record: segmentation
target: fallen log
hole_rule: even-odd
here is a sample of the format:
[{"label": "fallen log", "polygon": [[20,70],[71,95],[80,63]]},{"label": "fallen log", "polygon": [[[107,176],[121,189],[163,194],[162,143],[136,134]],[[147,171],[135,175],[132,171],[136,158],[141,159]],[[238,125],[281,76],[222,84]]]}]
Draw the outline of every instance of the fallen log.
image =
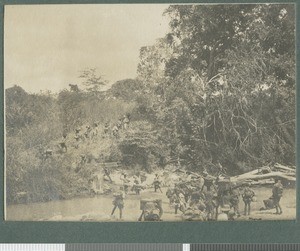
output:
[{"label": "fallen log", "polygon": [[274,184],[275,182],[273,178],[269,178],[271,179],[266,179],[255,181],[256,180],[251,180],[248,182],[252,185],[267,185]]},{"label": "fallen log", "polygon": [[245,175],[238,177],[232,177],[231,180],[235,182],[238,182],[248,180],[258,180],[274,178],[274,179],[277,178],[284,179],[286,180],[295,182],[296,181],[296,177],[290,176],[285,173],[277,171],[278,172],[273,172],[265,174],[251,174]]},{"label": "fallen log", "polygon": [[281,170],[287,172],[295,173],[296,171],[296,169],[285,166],[278,163],[274,164],[274,169]]},{"label": "fallen log", "polygon": [[244,179],[242,178],[248,179],[246,178],[250,176],[248,175],[254,175],[259,174],[260,169],[264,168],[265,167],[260,167],[262,168],[256,169],[251,171],[240,175],[234,176],[231,178],[235,179]]}]

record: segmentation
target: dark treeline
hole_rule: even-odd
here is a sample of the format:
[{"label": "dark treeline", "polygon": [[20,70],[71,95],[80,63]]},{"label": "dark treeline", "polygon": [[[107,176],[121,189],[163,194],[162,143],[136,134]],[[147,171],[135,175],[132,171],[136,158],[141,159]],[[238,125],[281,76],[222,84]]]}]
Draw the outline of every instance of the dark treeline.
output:
[{"label": "dark treeline", "polygon": [[[167,165],[174,165],[200,172],[206,169],[213,174],[220,162],[230,175],[237,174],[273,162],[291,165],[295,164],[295,20],[294,5],[276,4],[261,5],[171,5],[164,13],[170,17],[170,32],[153,45],[140,48],[140,62],[137,69],[138,74],[137,78],[117,81],[108,91],[100,91],[106,83],[93,69],[82,72],[81,76],[84,88],[73,88],[61,91],[57,96],[51,93],[29,94],[17,86],[6,90],[6,148],[7,200],[11,203],[18,202],[18,194],[24,192],[33,194],[31,201],[41,201],[74,196],[86,189],[94,167],[90,166],[79,170],[75,166],[79,155],[91,154],[96,161],[119,161],[127,168],[140,168],[149,172],[155,168],[163,168]],[[51,160],[44,161],[40,153],[55,145],[64,134],[73,135],[75,128],[92,125],[95,121],[99,122],[100,136],[91,143],[83,143],[79,149],[71,147],[66,154],[58,152]],[[131,120],[129,129],[118,132],[118,137],[103,137],[105,123],[111,128],[123,114],[130,114]]]}]

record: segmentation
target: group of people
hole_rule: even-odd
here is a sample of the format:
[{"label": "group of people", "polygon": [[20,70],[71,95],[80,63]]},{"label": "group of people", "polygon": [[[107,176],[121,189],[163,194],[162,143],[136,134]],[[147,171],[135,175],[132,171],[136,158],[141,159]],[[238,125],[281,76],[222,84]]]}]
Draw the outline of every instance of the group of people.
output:
[{"label": "group of people", "polygon": [[[193,176],[189,181],[181,179],[172,187],[167,190],[166,194],[169,199],[169,203],[175,208],[175,214],[181,211],[184,219],[189,220],[221,220],[223,219],[234,220],[241,216],[240,207],[239,209],[241,198],[244,204],[244,215],[248,217],[251,213],[251,203],[256,200],[255,192],[247,181],[238,185],[231,182],[229,178],[222,178],[218,177],[214,179],[213,177],[204,172],[202,176],[202,182],[200,176],[197,177]],[[282,209],[279,203],[283,193],[283,187],[279,178],[272,189],[272,195],[270,199],[273,203],[273,206],[276,210],[276,214],[282,214]]]},{"label": "group of people", "polygon": [[[141,213],[138,219],[138,221],[161,221],[161,218],[163,214],[162,201],[161,199],[141,199],[140,203],[140,207]],[[124,201],[126,194],[124,190],[124,186],[121,186],[118,192],[114,193],[113,196],[114,198],[112,204],[113,204],[113,208],[111,214],[111,216],[113,216],[117,208],[119,209],[119,219],[122,219],[123,215]]]},{"label": "group of people", "polygon": [[[195,220],[199,221],[216,220],[235,220],[242,215],[240,211],[240,202],[242,201],[244,205],[243,215],[248,216],[251,214],[251,206],[252,202],[256,201],[256,196],[255,192],[251,187],[250,183],[246,182],[239,184],[231,182],[229,177],[217,177],[215,178],[204,171],[202,175],[196,176],[189,173],[190,179],[187,179],[186,176],[179,179],[172,187],[168,187],[166,194],[170,204],[174,209],[175,216],[180,212],[183,220]],[[141,181],[142,175],[133,175],[133,182],[128,178],[126,173],[122,173],[121,178],[123,184],[118,192],[114,194],[112,216],[118,207],[121,219],[124,206],[125,195],[129,193],[129,188],[139,196],[141,190],[147,188]],[[145,199],[141,201],[141,208],[142,212],[138,220],[155,221],[161,220],[163,212],[161,199],[149,200]],[[283,195],[283,186],[280,179],[277,179],[272,189],[272,195],[268,201],[272,200],[272,205],[265,209],[276,208],[275,214],[281,214],[283,213],[280,201]],[[162,193],[162,181],[159,175],[156,173],[152,184],[153,192],[158,193]]]},{"label": "group of people", "polygon": [[[126,130],[129,126],[130,120],[130,114],[127,114],[122,117],[118,119],[117,123],[113,126],[112,131],[112,133],[114,137],[118,137],[119,133],[120,130],[122,129]],[[109,131],[109,126],[107,122],[105,125],[105,132],[108,133]]]},{"label": "group of people", "polygon": [[[74,144],[71,144],[72,145],[77,149],[79,148],[80,142],[90,139],[90,140],[95,139],[97,135],[98,136],[100,131],[99,128],[100,122],[96,121],[95,121],[91,124],[93,125],[88,124],[85,126],[78,127],[74,129]],[[130,114],[126,114],[118,119],[117,123],[111,128],[111,127],[108,121],[104,125],[103,136],[106,135],[110,135],[111,132],[114,137],[118,137],[120,129],[125,129],[125,130],[129,127],[130,121]],[[69,144],[70,146],[70,141],[68,139],[68,133],[64,132],[61,139],[58,143],[58,147],[61,153],[66,153],[68,150]],[[48,150],[42,151],[42,155],[44,159],[46,159],[53,155],[53,150],[50,148],[46,149]]]},{"label": "group of people", "polygon": [[[142,172],[136,173],[138,174],[133,175],[133,181],[130,180],[125,172],[122,172],[120,178],[123,184],[123,190],[125,194],[128,194],[129,190],[133,192],[137,195],[139,195],[141,190],[145,189],[146,187],[145,182],[147,178],[145,174]],[[131,190],[130,188],[131,186]]]},{"label": "group of people", "polygon": [[[119,211],[119,216],[121,220],[122,218],[124,205],[124,201],[125,197],[129,192],[130,190],[136,194],[136,195],[140,195],[140,191],[148,187],[144,183],[147,178],[145,174],[141,172],[133,176],[133,182],[132,183],[125,172],[122,172],[120,179],[123,183],[121,187],[120,185],[119,191],[113,194],[114,199],[113,200],[113,208],[111,214],[112,217],[118,207]],[[140,206],[141,214],[138,219],[138,221],[160,221],[163,213],[162,204],[162,200],[158,199],[142,199],[140,202]],[[158,189],[162,194],[161,186],[161,182],[160,178],[158,174],[156,174],[153,183],[155,193]]]},{"label": "group of people", "polygon": [[92,126],[88,125],[86,125],[84,130],[80,127],[79,127],[74,130],[75,134],[74,138],[77,143],[81,140],[90,139],[92,139],[98,135],[99,131],[99,122],[94,121]]}]

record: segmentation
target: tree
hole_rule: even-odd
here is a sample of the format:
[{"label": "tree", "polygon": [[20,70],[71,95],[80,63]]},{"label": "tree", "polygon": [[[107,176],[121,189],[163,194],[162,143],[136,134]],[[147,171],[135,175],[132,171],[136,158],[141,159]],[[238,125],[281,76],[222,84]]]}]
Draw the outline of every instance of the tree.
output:
[{"label": "tree", "polygon": [[82,83],[85,87],[85,90],[88,92],[100,92],[102,87],[106,85],[108,82],[102,78],[104,77],[98,74],[96,68],[90,68],[92,69],[87,69],[82,71],[80,76],[78,77],[83,79]]},{"label": "tree", "polygon": [[[154,53],[156,47],[152,47],[150,57],[141,57],[142,65],[147,66],[140,76],[148,83],[152,83],[155,76],[154,90],[163,89],[163,98],[159,98],[156,91],[151,91],[140,102],[142,108],[148,99],[147,106],[143,111],[145,115],[151,117],[163,136],[173,147],[171,153],[181,160],[182,165],[201,170],[207,165],[213,166],[219,161],[230,167],[230,172],[235,173],[243,164],[250,166],[264,164],[272,159],[289,164],[294,164],[295,110],[295,47],[295,25],[293,21],[294,9],[289,5],[189,5],[172,5],[165,11],[171,18],[170,25],[171,31],[163,41],[169,46],[160,46],[161,50],[169,47],[172,52],[170,57],[161,58]],[[164,74],[155,75],[155,71],[160,72],[159,64],[154,64],[161,61],[165,63]]]},{"label": "tree", "polygon": [[249,14],[256,5],[219,5],[172,5],[165,11],[171,17],[170,25],[172,32],[168,34],[169,42],[174,48],[175,53],[167,65],[167,72],[169,76],[179,74],[181,70],[188,66],[197,71],[200,76],[205,76],[207,81],[217,74],[218,69],[222,68],[223,64],[222,57],[225,51],[234,47],[238,42],[240,35],[247,29],[250,17]]},{"label": "tree", "polygon": [[136,97],[142,92],[143,88],[142,82],[136,79],[123,79],[125,80],[120,80],[113,84],[110,89],[109,91],[112,95],[113,97],[122,99],[122,100],[130,102],[131,101],[135,101]]},{"label": "tree", "polygon": [[[149,122],[139,121],[132,124],[129,130],[127,130],[120,140],[119,148],[123,155],[123,161],[125,165],[131,166],[140,165],[144,169],[149,172],[156,168],[163,167],[165,160],[168,155],[168,150],[165,145],[160,136],[159,132],[155,130]],[[131,155],[131,158],[127,157]]]}]

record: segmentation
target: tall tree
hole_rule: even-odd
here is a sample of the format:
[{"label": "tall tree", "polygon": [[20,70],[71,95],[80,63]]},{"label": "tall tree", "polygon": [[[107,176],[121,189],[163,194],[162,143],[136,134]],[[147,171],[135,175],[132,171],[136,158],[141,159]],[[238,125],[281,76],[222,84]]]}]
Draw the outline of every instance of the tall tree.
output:
[{"label": "tall tree", "polygon": [[99,75],[97,72],[96,68],[90,68],[92,69],[87,69],[82,71],[80,76],[78,77],[80,78],[84,79],[83,80],[82,84],[85,86],[85,90],[89,92],[100,92],[103,86],[104,86],[108,83],[106,82],[108,81],[104,80],[103,76]]},{"label": "tall tree", "polygon": [[150,92],[147,99],[154,101],[147,104],[156,109],[148,109],[152,117],[154,111],[157,124],[170,144],[175,146],[171,152],[185,165],[195,168],[203,168],[204,163],[213,165],[219,160],[232,167],[233,172],[241,167],[240,162],[249,165],[260,165],[271,159],[287,163],[294,163],[294,157],[295,79],[295,62],[294,58],[295,26],[293,21],[294,9],[289,5],[268,5],[172,5],[165,11],[171,18],[170,25],[171,31],[163,41],[168,45],[171,55],[162,59],[153,53],[148,57],[140,58],[144,65],[152,65],[151,71],[143,71],[145,81],[152,83],[155,70],[160,71],[159,64],[152,63],[163,61],[165,65],[165,74],[160,74],[153,85],[158,89],[163,89],[164,99],[158,99],[154,92]]}]

